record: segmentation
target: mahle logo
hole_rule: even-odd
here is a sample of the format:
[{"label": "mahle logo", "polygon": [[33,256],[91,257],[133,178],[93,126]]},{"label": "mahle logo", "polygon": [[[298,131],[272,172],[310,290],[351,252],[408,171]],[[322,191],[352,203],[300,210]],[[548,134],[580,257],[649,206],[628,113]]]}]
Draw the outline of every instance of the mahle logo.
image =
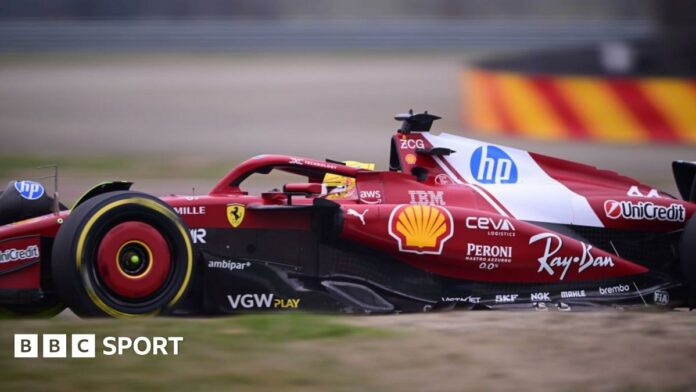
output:
[{"label": "mahle logo", "polygon": [[481,146],[473,152],[470,162],[470,167],[472,175],[478,182],[485,184],[513,184],[518,182],[518,173],[516,164],[506,152],[495,146]]}]

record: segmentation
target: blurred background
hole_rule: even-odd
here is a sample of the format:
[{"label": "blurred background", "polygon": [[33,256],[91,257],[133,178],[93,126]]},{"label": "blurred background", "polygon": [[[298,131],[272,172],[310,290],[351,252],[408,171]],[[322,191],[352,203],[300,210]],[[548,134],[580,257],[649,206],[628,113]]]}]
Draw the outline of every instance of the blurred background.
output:
[{"label": "blurred background", "polygon": [[[0,8],[0,180],[46,175],[35,167],[58,162],[61,170],[61,195],[70,200],[96,181],[120,177],[135,180],[137,189],[160,193],[204,192],[233,165],[258,153],[283,153],[325,158],[371,161],[386,168],[388,139],[398,125],[392,118],[397,112],[428,110],[443,117],[434,129],[490,140],[617,170],[672,191],[671,159],[694,159],[696,88],[690,74],[695,68],[691,55],[694,7],[690,2],[645,0],[494,0],[371,1],[309,0],[103,0],[4,0]],[[638,78],[643,76],[680,77],[681,107],[665,109],[676,113],[674,130],[664,132],[664,122],[643,121],[641,99],[607,94],[602,84],[605,77]],[[558,74],[572,77],[589,74],[599,79],[600,87],[561,79],[556,90],[543,87]],[[620,99],[639,102],[638,109],[621,107]],[[566,97],[557,102],[558,89]]]}]

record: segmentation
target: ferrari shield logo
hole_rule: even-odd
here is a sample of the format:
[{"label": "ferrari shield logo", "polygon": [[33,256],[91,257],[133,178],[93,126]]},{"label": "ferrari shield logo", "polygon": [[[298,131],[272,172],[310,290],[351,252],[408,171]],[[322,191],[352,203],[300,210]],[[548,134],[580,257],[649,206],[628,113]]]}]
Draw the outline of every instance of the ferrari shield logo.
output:
[{"label": "ferrari shield logo", "polygon": [[237,228],[243,222],[245,214],[245,206],[242,204],[238,204],[234,203],[236,204],[231,204],[227,205],[226,214],[227,212],[227,218],[230,224],[233,228]]}]

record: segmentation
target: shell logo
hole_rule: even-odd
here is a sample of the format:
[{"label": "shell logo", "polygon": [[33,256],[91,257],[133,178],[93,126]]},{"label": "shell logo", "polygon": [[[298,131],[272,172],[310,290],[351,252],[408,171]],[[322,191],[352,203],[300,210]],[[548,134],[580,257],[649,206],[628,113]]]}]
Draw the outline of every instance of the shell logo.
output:
[{"label": "shell logo", "polygon": [[441,254],[445,243],[453,236],[453,221],[451,213],[444,207],[429,205],[400,205],[392,210],[389,220],[389,233],[397,242],[401,252],[421,254]]}]

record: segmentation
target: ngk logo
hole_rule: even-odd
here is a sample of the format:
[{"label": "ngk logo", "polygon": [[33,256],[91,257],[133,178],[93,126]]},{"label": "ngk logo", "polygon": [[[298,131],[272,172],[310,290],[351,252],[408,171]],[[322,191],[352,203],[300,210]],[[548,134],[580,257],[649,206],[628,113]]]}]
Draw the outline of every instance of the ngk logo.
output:
[{"label": "ngk logo", "polygon": [[604,204],[605,215],[611,219],[617,219],[622,218],[632,220],[651,220],[677,222],[683,222],[685,219],[685,208],[682,204],[673,203],[669,206],[665,206],[657,205],[652,202],[641,202],[623,201],[607,200]]}]

